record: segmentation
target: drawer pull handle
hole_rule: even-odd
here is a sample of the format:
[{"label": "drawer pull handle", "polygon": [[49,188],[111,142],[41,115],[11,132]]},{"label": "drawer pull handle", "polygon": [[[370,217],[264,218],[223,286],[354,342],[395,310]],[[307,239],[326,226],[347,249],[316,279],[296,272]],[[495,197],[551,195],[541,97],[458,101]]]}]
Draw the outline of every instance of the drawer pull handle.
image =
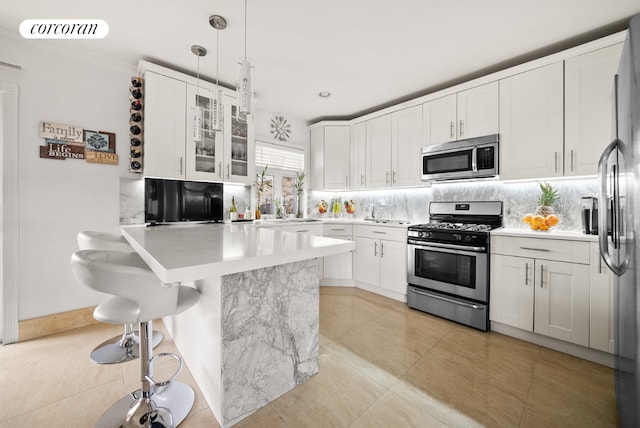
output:
[{"label": "drawer pull handle", "polygon": [[309,229],[305,229],[301,230],[297,230],[297,233],[308,232],[309,232]]},{"label": "drawer pull handle", "polygon": [[544,249],[532,247],[525,247],[521,246],[520,249],[527,250],[538,251],[545,252],[549,252],[552,250],[548,249]]},{"label": "drawer pull handle", "polygon": [[373,233],[380,234],[386,234],[386,232],[380,231],[374,231],[376,230],[372,231]]},{"label": "drawer pull handle", "polygon": [[329,230],[334,231],[343,231],[346,229],[342,228],[332,228]]}]

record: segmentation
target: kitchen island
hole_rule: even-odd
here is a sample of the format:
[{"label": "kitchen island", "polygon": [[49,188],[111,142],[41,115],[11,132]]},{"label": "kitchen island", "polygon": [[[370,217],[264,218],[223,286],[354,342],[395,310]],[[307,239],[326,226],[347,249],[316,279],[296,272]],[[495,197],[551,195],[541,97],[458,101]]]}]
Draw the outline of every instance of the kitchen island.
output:
[{"label": "kitchen island", "polygon": [[163,283],[193,285],[203,294],[197,305],[181,314],[163,318],[164,323],[218,421],[222,427],[230,426],[267,404],[318,372],[319,334],[319,257],[355,250],[354,242],[256,227],[250,224],[203,224],[205,225],[122,226],[122,234],[145,261]]}]

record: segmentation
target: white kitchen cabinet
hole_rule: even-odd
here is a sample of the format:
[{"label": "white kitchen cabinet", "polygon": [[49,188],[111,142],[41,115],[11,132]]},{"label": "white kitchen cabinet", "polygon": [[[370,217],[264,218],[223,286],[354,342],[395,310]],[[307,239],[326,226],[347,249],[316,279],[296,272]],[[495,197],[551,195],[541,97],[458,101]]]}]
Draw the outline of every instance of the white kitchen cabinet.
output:
[{"label": "white kitchen cabinet", "polygon": [[151,64],[145,64],[144,76],[146,88],[145,94],[144,131],[144,175],[168,178],[220,181],[247,184],[253,183],[255,172],[254,164],[255,152],[252,116],[246,121],[239,120],[236,110],[236,98],[231,91],[223,90],[222,103],[224,122],[222,132],[204,131],[202,142],[194,142],[195,127],[194,108],[197,104],[205,109],[201,130],[208,127],[210,123],[214,84],[200,80],[200,88],[189,82],[192,78],[172,70]]},{"label": "white kitchen cabinet", "polygon": [[[199,88],[194,85],[187,84],[186,133],[186,152],[185,156],[186,176],[190,179],[223,181],[223,169],[224,161],[223,157],[224,145],[223,133],[209,130],[211,122],[211,111],[214,98],[214,91],[202,86]],[[201,135],[201,141],[194,141],[195,133],[197,132],[195,119],[196,105],[204,109],[202,122],[199,131]]]},{"label": "white kitchen cabinet", "polygon": [[498,133],[498,82],[492,82],[427,102],[423,104],[423,145],[429,145],[462,139],[484,136]]},{"label": "white kitchen cabinet", "polygon": [[614,99],[614,78],[621,55],[623,43],[619,43],[565,60],[565,153],[564,172],[565,176],[586,175],[593,175],[597,173],[597,166],[600,154],[609,143],[614,135],[613,105]]},{"label": "white kitchen cabinet", "polygon": [[350,189],[362,189],[366,187],[365,179],[366,151],[366,122],[361,122],[351,126],[351,146],[349,176],[350,176],[349,181]]},{"label": "white kitchen cabinet", "polygon": [[590,269],[589,324],[589,347],[611,353],[615,353],[614,342],[614,320],[613,277],[610,271],[604,263],[600,256],[598,243],[594,242],[590,243],[591,259]]},{"label": "white kitchen cabinet", "polygon": [[366,121],[365,139],[366,177],[366,187],[373,187],[408,186],[420,184],[421,180],[420,153],[421,146],[422,118],[422,106],[414,106]]},{"label": "white kitchen cabinet", "polygon": [[407,258],[406,229],[363,225],[356,225],[355,232],[356,251],[354,257],[354,276],[357,284],[359,283],[374,287],[373,291],[381,290],[391,292],[390,296],[406,296],[407,288]]},{"label": "white kitchen cabinet", "polygon": [[500,80],[499,89],[500,179],[519,179],[563,176],[563,116],[564,112],[563,69],[563,61],[528,71]]},{"label": "white kitchen cabinet", "polygon": [[310,128],[310,152],[309,150],[310,163],[309,182],[311,190],[323,190],[324,186],[324,127],[320,126]]},{"label": "white kitchen cabinet", "polygon": [[310,153],[311,159],[311,185],[314,190],[343,190],[349,188],[350,148],[350,126],[344,123],[340,124],[323,123],[311,129],[310,139],[311,149]]},{"label": "white kitchen cabinet", "polygon": [[583,346],[589,346],[589,246],[588,242],[530,238],[499,237],[492,237],[490,315],[491,320]]},{"label": "white kitchen cabinet", "polygon": [[392,121],[391,160],[391,186],[411,186],[421,184],[421,158],[422,136],[422,105],[412,107],[394,112],[391,114]]},{"label": "white kitchen cabinet", "polygon": [[322,224],[318,223],[306,222],[294,222],[290,223],[287,223],[277,226],[276,227],[283,231],[290,232],[298,234],[307,234],[319,236],[323,236],[323,228]]},{"label": "white kitchen cabinet", "polygon": [[186,96],[186,83],[176,79],[152,72],[145,72],[144,133],[143,151],[144,161],[144,175],[176,179],[185,178],[185,142],[186,118],[185,114]]},{"label": "white kitchen cabinet", "polygon": [[366,121],[366,165],[365,169],[366,173],[366,183],[367,187],[386,187],[391,185],[391,175],[392,171],[391,154],[392,126],[391,113]]},{"label": "white kitchen cabinet", "polygon": [[[353,252],[348,252],[324,257],[324,270],[323,279],[336,280],[353,280]],[[323,235],[327,237],[352,241],[353,239],[353,226],[346,224],[338,224],[324,223]]]},{"label": "white kitchen cabinet", "polygon": [[222,100],[224,111],[224,120],[223,139],[224,143],[223,156],[223,178],[224,181],[230,181],[235,183],[250,184],[254,183],[255,179],[255,140],[253,136],[253,115],[243,117],[239,114],[239,110],[236,96],[225,95]]},{"label": "white kitchen cabinet", "polygon": [[533,331],[534,285],[532,276],[533,259],[495,254],[491,254],[491,271],[490,276],[491,280],[490,291],[490,319],[496,321],[528,331]]}]

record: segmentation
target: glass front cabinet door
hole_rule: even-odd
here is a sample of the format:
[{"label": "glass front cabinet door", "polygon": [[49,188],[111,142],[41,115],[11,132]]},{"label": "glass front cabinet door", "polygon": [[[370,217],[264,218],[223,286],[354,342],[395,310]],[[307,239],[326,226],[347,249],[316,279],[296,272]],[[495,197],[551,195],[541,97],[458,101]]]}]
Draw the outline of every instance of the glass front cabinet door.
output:
[{"label": "glass front cabinet door", "polygon": [[254,165],[255,153],[255,143],[253,137],[253,117],[239,114],[236,97],[233,96],[223,95],[224,117],[224,163],[223,180],[247,184],[252,184],[255,180],[255,169]]},{"label": "glass front cabinet door", "polygon": [[193,179],[215,181],[223,181],[224,143],[223,132],[212,131],[212,122],[214,95],[214,91],[202,87],[198,88],[190,83],[187,87],[186,136],[186,178]]},{"label": "glass front cabinet door", "polygon": [[222,105],[222,126],[220,131],[212,131],[213,120],[215,87],[210,88],[201,86],[188,85],[187,92],[187,109],[186,174],[189,179],[230,182],[249,184],[254,183],[254,149],[252,116],[248,121],[238,115],[236,97],[223,93],[220,98]]}]

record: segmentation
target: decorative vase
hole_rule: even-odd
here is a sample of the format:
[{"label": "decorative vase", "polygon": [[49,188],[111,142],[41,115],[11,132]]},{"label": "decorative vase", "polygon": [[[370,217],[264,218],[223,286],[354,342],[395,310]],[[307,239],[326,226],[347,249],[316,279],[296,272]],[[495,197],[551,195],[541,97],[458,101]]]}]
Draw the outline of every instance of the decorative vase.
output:
[{"label": "decorative vase", "polygon": [[298,193],[297,196],[297,210],[296,217],[298,218],[302,218],[303,216],[303,214],[301,208],[301,200],[300,193]]},{"label": "decorative vase", "polygon": [[255,219],[258,220],[261,218],[261,213],[259,208],[256,208],[255,213]]}]

